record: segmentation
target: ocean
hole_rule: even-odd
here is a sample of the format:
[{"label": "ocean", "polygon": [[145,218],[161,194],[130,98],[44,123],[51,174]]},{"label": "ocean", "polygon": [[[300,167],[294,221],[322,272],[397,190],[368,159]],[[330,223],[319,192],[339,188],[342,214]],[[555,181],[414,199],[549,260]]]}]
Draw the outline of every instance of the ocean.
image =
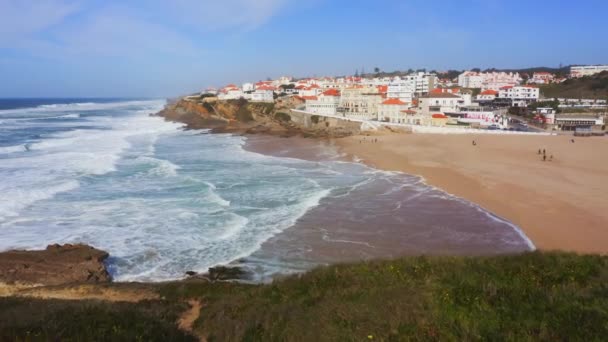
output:
[{"label": "ocean", "polygon": [[529,250],[535,248],[516,226],[472,204],[429,187],[419,177],[380,171],[335,157],[318,160],[305,160],[259,154],[244,148],[247,138],[225,134],[212,134],[204,130],[184,130],[181,126],[150,115],[162,109],[165,100],[69,99],[0,100],[0,250],[43,248],[52,243],[86,243],[109,252],[108,268],[116,281],[163,281],[183,278],[187,271],[205,272],[211,266],[236,263],[252,271],[256,280],[266,281],[276,275],[303,271],[320,264],[408,254],[447,254],[508,253]]}]

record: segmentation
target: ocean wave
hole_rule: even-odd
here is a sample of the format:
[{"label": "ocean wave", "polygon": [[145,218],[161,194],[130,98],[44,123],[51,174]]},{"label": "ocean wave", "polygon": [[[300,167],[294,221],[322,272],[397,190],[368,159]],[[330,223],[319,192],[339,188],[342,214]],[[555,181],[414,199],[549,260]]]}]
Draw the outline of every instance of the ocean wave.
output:
[{"label": "ocean wave", "polygon": [[76,180],[72,180],[53,185],[33,184],[29,189],[15,188],[2,189],[2,196],[6,199],[11,199],[0,201],[0,221],[12,216],[17,216],[21,210],[38,201],[50,199],[59,193],[71,191],[79,187],[80,183]]},{"label": "ocean wave", "polygon": [[156,166],[147,171],[148,175],[160,177],[173,177],[177,176],[177,172],[181,167],[167,160],[164,160],[151,157],[143,156],[137,157],[137,161],[147,164],[151,164]]},{"label": "ocean wave", "polygon": [[9,154],[13,153],[22,152],[26,151],[28,148],[26,145],[16,145],[12,146],[1,146],[0,149],[0,154]]}]

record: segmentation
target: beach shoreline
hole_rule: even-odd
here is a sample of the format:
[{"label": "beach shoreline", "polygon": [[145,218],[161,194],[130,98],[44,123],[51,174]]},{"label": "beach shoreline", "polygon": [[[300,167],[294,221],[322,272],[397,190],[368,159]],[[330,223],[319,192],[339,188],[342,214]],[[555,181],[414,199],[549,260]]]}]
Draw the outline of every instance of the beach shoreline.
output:
[{"label": "beach shoreline", "polygon": [[[353,136],[332,141],[342,152],[356,157],[366,164],[383,170],[398,171],[421,176],[429,184],[456,196],[472,202],[520,227],[539,250],[556,250],[583,253],[608,254],[608,214],[601,209],[608,207],[608,184],[603,178],[608,172],[608,162],[596,157],[608,148],[608,139],[594,138],[575,139],[573,144],[571,136],[526,136],[519,137],[494,135],[482,136],[458,135],[377,133],[371,136]],[[547,161],[543,161],[537,151],[545,149],[547,154]]]}]

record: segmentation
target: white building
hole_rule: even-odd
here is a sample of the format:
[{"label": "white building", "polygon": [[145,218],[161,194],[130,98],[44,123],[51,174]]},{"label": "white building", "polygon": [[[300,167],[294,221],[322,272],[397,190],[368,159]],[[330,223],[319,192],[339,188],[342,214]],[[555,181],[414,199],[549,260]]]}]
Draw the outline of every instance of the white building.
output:
[{"label": "white building", "polygon": [[460,104],[463,100],[460,96],[450,93],[430,93],[432,94],[424,95],[419,97],[419,109],[423,115],[428,115],[438,113],[452,112],[457,110]]},{"label": "white building", "polygon": [[382,101],[382,96],[376,87],[372,87],[354,86],[354,87],[343,89],[339,108],[345,117],[363,120],[375,120],[378,116],[378,106]]},{"label": "white building", "polygon": [[555,77],[554,75],[548,72],[535,72],[532,77],[529,81],[529,83],[538,84],[548,84],[552,83]]},{"label": "white building", "polygon": [[507,86],[500,88],[498,98],[506,99],[523,100],[530,100],[531,102],[539,100],[540,92],[539,88],[531,86]]},{"label": "white building", "polygon": [[477,96],[477,101],[482,102],[487,102],[495,100],[498,95],[499,92],[494,90],[490,90],[490,89],[482,92],[478,95]]},{"label": "white building", "polygon": [[274,102],[274,93],[275,89],[274,87],[265,85],[265,86],[256,87],[255,91],[251,94],[251,102]]},{"label": "white building", "polygon": [[480,88],[484,90],[490,89],[493,90],[497,90],[505,86],[513,86],[521,84],[522,79],[519,73],[493,72],[482,73],[480,72],[466,71],[457,77],[459,86],[467,88]]},{"label": "white building", "polygon": [[414,82],[402,80],[398,80],[392,82],[388,84],[387,91],[387,97],[393,99],[398,99],[404,102],[412,102],[412,99],[416,90]]},{"label": "white building", "polygon": [[608,65],[592,65],[590,66],[575,66],[571,67],[570,76],[570,77],[575,78],[594,75],[600,73],[604,71],[608,71]]},{"label": "white building", "polygon": [[483,79],[482,90],[498,90],[503,87],[510,86],[516,86],[522,83],[522,79],[519,73],[493,72],[488,73],[483,73]]},{"label": "white building", "polygon": [[336,115],[340,102],[340,91],[333,89],[329,89],[322,93],[317,97],[312,97],[306,100],[306,111],[323,115]]},{"label": "white building", "polygon": [[245,92],[251,92],[255,90],[255,87],[253,83],[246,83],[242,84],[242,91]]},{"label": "white building", "polygon": [[218,95],[218,99],[223,100],[233,100],[243,98],[245,98],[245,95],[243,91],[235,85],[234,84],[230,84],[219,91]]},{"label": "white building", "polygon": [[460,87],[469,88],[481,88],[483,83],[483,78],[481,74],[477,72],[469,71],[465,71],[465,72],[459,75],[458,78],[458,84]]},{"label": "white building", "polygon": [[386,100],[379,105],[378,106],[378,120],[381,121],[393,123],[406,123],[407,117],[408,103],[404,102],[397,98],[392,98]]}]

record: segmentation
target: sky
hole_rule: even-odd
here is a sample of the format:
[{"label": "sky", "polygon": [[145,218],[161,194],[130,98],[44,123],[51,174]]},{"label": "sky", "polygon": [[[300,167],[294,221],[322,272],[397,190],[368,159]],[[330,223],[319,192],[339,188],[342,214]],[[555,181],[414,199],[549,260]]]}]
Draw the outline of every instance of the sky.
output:
[{"label": "sky", "polygon": [[437,70],[479,68],[515,68],[580,64],[608,64],[608,0],[366,0],[128,0],[0,0],[0,97],[166,97],[195,92],[207,87],[273,78],[285,75],[297,77],[354,74],[356,70],[372,71],[376,66],[384,71],[424,68]]}]

